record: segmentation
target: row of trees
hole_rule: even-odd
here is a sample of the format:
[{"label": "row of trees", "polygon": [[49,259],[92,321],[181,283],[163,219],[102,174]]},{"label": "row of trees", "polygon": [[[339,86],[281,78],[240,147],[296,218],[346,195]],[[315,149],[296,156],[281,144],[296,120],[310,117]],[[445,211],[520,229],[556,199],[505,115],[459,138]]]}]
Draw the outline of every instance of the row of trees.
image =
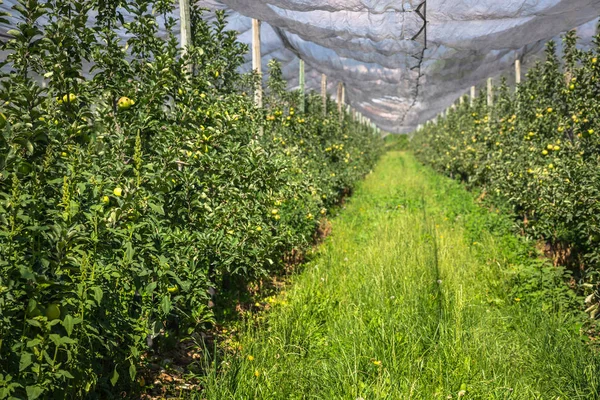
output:
[{"label": "row of trees", "polygon": [[[80,398],[94,394],[105,399],[118,390],[132,391],[144,352],[159,350],[181,338],[207,328],[213,321],[207,289],[244,285],[281,269],[284,254],[310,246],[318,223],[361,176],[368,172],[380,154],[381,142],[368,127],[341,116],[331,104],[325,114],[320,96],[287,93],[278,63],[271,63],[264,109],[256,109],[251,96],[258,77],[237,73],[247,50],[226,27],[225,15],[218,13],[215,24],[206,23],[199,8],[191,6],[192,46],[182,54],[177,36],[172,0],[18,0],[8,21],[14,26],[3,48],[7,55],[0,78],[0,362],[0,398]],[[302,103],[307,112],[297,111]]]},{"label": "row of trees", "polygon": [[504,82],[493,90],[492,106],[483,92],[472,104],[464,102],[433,123],[426,124],[423,129],[415,134],[413,145],[419,158],[436,169],[481,190],[497,204],[506,204],[518,216],[522,231],[534,239],[546,241],[557,263],[567,264],[573,268],[580,287],[587,295],[588,310],[594,318],[598,314],[598,294],[600,251],[600,128],[598,124],[600,111],[600,36],[595,37],[593,49],[585,51],[578,49],[576,31],[571,31],[564,38],[564,54],[561,61],[556,52],[556,44],[549,41],[546,51],[546,61],[538,63],[528,71],[526,79],[513,93]]}]

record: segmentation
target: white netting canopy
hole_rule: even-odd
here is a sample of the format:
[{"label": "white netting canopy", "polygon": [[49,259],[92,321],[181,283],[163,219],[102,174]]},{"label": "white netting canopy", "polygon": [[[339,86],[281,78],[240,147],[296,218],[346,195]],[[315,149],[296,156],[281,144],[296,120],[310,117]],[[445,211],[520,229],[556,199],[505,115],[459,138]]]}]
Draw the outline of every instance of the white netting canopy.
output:
[{"label": "white netting canopy", "polygon": [[[408,131],[439,113],[472,85],[481,84],[488,76],[512,75],[514,60],[520,58],[526,67],[537,59],[545,42],[570,29],[576,28],[585,45],[595,33],[595,21],[600,13],[600,0],[426,0],[391,0],[203,0],[198,3],[210,8],[225,8],[231,10],[230,26],[241,33],[240,40],[251,44],[251,16],[264,22],[262,27],[263,65],[273,57],[282,61],[286,78],[292,87],[298,84],[298,56],[305,60],[308,89],[320,90],[321,72],[329,76],[329,91],[333,94],[338,80],[346,84],[346,101],[384,129],[395,132]],[[422,30],[424,16],[427,22],[426,33]],[[252,68],[248,57],[247,69]]]},{"label": "white netting canopy", "polygon": [[[381,128],[393,132],[405,132],[438,114],[472,85],[479,85],[488,77],[503,75],[511,77],[514,60],[520,58],[525,68],[539,57],[545,42],[575,27],[585,46],[595,33],[596,20],[600,12],[600,0],[314,0],[197,0],[197,4],[210,9],[229,9],[229,28],[239,32],[241,41],[251,44],[251,18],[261,19],[263,70],[271,58],[282,61],[284,74],[292,89],[298,85],[299,57],[306,61],[306,88],[320,90],[322,72],[328,76],[329,92],[333,95],[338,82],[344,82],[346,87],[346,102],[371,119]],[[0,8],[9,11],[15,0],[6,0]],[[244,70],[251,70],[251,59],[249,53]]]}]

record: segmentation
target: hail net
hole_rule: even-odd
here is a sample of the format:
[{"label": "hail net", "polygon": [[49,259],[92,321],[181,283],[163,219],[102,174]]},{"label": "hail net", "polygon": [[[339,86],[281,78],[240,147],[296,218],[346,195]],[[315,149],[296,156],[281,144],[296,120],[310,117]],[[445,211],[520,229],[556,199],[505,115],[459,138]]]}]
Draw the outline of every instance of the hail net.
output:
[{"label": "hail net", "polygon": [[[199,0],[195,3],[212,10],[224,9],[229,11],[229,28],[239,32],[241,41],[251,45],[251,17],[263,21],[261,30],[263,67],[272,59],[280,60],[290,89],[298,86],[299,57],[305,61],[307,89],[321,90],[321,73],[328,75],[328,92],[333,95],[338,82],[344,82],[346,89],[346,102],[385,130],[392,132],[407,132],[438,114],[472,86],[482,84],[486,78],[503,75],[511,79],[515,59],[520,59],[525,69],[539,58],[546,42],[575,27],[585,47],[596,32],[596,21],[600,11],[600,0],[258,0]],[[6,0],[0,9],[10,9],[15,0]],[[251,59],[249,54],[243,70],[251,70]]]}]

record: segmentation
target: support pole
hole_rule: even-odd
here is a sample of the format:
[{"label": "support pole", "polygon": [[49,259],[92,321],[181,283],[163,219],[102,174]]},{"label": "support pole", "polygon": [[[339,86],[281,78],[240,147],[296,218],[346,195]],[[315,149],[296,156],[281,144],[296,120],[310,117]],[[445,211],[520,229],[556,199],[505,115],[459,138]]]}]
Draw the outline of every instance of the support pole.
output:
[{"label": "support pole", "polygon": [[337,95],[337,100],[338,112],[340,116],[340,121],[342,121],[343,120],[342,107],[344,99],[343,100],[344,92],[344,86],[342,82],[338,82]]},{"label": "support pole", "polygon": [[300,59],[299,64],[299,75],[300,97],[300,110],[303,114],[304,113],[305,109],[305,68],[304,61]]},{"label": "support pole", "polygon": [[255,104],[258,108],[262,108],[263,104],[262,97],[262,69],[261,46],[261,41],[260,28],[261,24],[259,20],[253,18],[252,23],[252,67],[255,72],[259,75],[259,81],[255,89],[255,94],[254,98]]},{"label": "support pole", "polygon": [[516,90],[517,92],[521,82],[521,63],[519,59],[518,58],[515,62],[515,74]]},{"label": "support pole", "polygon": [[487,103],[488,107],[494,106],[493,105],[493,80],[492,78],[488,78],[487,83]]},{"label": "support pole", "polygon": [[472,107],[474,104],[476,92],[476,87],[474,86],[472,86],[470,90],[470,106]]},{"label": "support pole", "polygon": [[[344,104],[345,106],[345,86],[342,82],[341,102],[342,106],[342,108]],[[343,113],[340,118],[343,122],[344,117]]]},{"label": "support pole", "polygon": [[[190,5],[189,0],[179,0],[180,12],[180,29],[181,41],[180,45],[183,50],[183,56],[187,53],[192,44],[191,20],[190,9]],[[190,62],[187,67],[187,72],[191,74],[192,70],[192,66]]]},{"label": "support pole", "polygon": [[321,81],[321,91],[322,103],[323,115],[326,116],[327,114],[327,76],[324,74],[322,74]]}]

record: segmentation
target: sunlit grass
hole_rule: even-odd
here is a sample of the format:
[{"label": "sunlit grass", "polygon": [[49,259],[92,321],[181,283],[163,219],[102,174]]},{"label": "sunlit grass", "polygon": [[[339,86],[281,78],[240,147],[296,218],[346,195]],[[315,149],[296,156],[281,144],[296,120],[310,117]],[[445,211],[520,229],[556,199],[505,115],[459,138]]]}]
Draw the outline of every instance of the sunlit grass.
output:
[{"label": "sunlit grass", "polygon": [[333,234],[322,247],[319,255],[295,278],[284,299],[269,312],[263,325],[248,327],[242,339],[242,354],[217,361],[219,368],[206,377],[204,399],[409,399],[598,399],[599,362],[578,336],[576,319],[545,304],[521,301],[510,296],[509,275],[514,263],[522,262],[523,244],[516,238],[489,232],[487,226],[497,224],[498,215],[490,216],[475,205],[472,196],[458,185],[417,164],[409,153],[387,153],[373,174],[369,176],[333,223]]}]

